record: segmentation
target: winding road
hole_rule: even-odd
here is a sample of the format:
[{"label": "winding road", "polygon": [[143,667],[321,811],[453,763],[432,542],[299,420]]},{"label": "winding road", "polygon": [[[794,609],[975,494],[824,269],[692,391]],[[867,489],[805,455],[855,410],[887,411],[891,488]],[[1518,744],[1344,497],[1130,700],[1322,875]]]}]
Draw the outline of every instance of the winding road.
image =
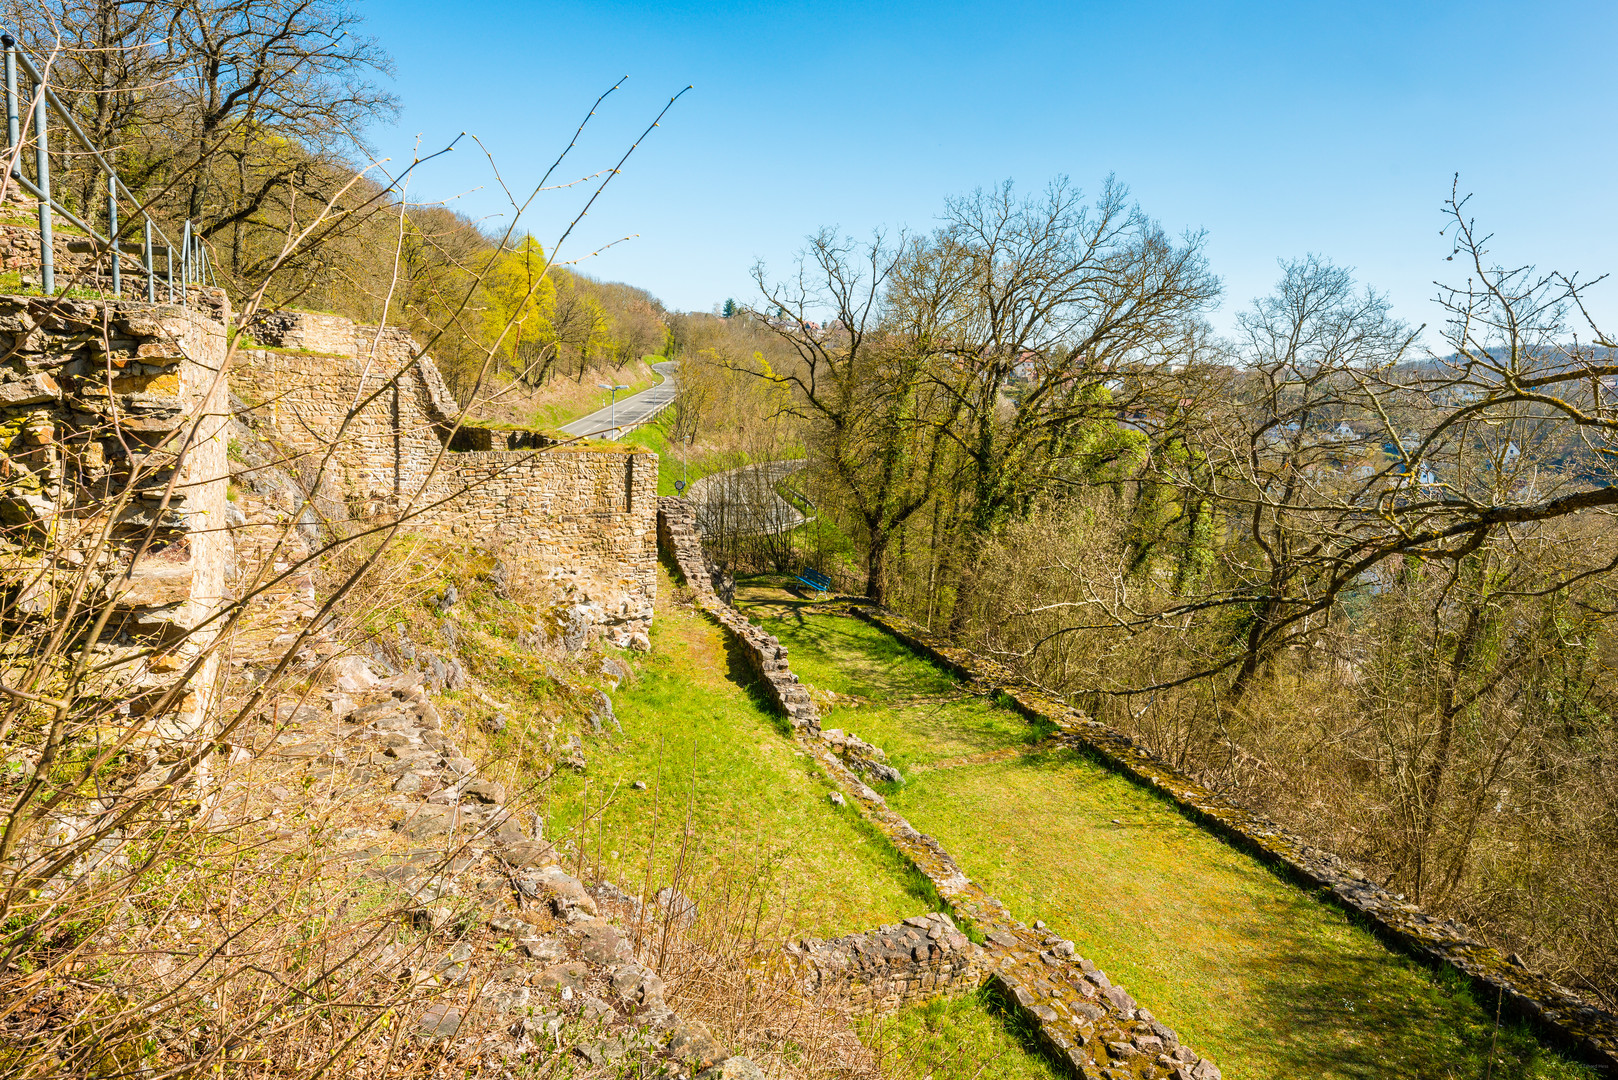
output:
[{"label": "winding road", "polygon": [[698,529],[705,535],[729,534],[758,536],[785,533],[801,525],[806,519],[800,511],[777,492],[775,484],[806,465],[803,459],[756,463],[701,478],[691,484],[687,496],[696,508]]},{"label": "winding road", "polygon": [[648,421],[673,402],[677,389],[675,374],[678,361],[663,361],[652,365],[653,371],[664,377],[662,382],[616,403],[616,408],[609,406],[562,426],[560,430],[565,434],[590,438],[612,439]]}]

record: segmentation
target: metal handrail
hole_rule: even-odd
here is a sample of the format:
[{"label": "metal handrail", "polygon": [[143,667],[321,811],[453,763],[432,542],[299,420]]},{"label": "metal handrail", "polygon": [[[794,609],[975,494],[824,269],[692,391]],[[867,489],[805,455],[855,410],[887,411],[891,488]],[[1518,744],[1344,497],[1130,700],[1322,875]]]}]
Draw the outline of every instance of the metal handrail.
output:
[{"label": "metal handrail", "polygon": [[[55,269],[52,213],[59,214],[110,253],[112,293],[122,296],[118,206],[119,189],[138,209],[143,205],[49,87],[44,76],[17,44],[11,33],[0,34],[4,60],[7,149],[11,160],[10,177],[39,201],[42,291],[50,295],[55,293]],[[54,198],[51,192],[48,115],[54,111],[70,133],[108,177],[107,210],[110,235],[105,236]],[[167,265],[163,274],[169,303],[175,297],[174,241],[142,210],[142,267],[146,276],[147,301],[156,302],[158,273],[154,264],[154,234],[162,240]],[[187,218],[181,257],[180,291],[183,303],[190,286],[211,279],[218,285],[205,246]],[[35,178],[32,182],[23,174],[18,65],[34,83],[31,106],[35,146]]]}]

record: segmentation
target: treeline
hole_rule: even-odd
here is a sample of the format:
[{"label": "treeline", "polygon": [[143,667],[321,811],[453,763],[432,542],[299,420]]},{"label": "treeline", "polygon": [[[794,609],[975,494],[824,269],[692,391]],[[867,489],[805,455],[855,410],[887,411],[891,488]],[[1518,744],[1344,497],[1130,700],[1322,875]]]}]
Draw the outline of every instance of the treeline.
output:
[{"label": "treeline", "polygon": [[[595,368],[611,368],[665,348],[664,310],[647,292],[548,265],[537,242],[519,230],[495,235],[450,208],[405,202],[401,163],[376,164],[366,131],[395,114],[398,102],[379,82],[391,73],[391,60],[344,0],[34,0],[0,8],[56,93],[139,201],[120,205],[120,236],[138,244],[143,214],[177,240],[187,219],[208,248],[213,274],[240,306],[258,296],[268,306],[298,307],[405,325],[426,343],[464,401],[482,374],[489,389],[512,383],[535,389],[558,377],[581,381]],[[51,142],[54,194],[98,230],[107,228],[107,179],[96,161],[59,132]]]},{"label": "treeline", "polygon": [[[535,391],[559,379],[582,384],[592,371],[612,369],[669,348],[668,315],[647,291],[623,284],[602,282],[563,267],[549,266],[542,246],[530,236],[506,245],[488,236],[465,216],[443,208],[420,208],[405,214],[389,319],[410,328],[419,341],[432,343],[430,352],[452,386],[463,398],[480,384],[487,394],[499,394],[506,385]],[[374,305],[355,315],[374,322],[385,314]],[[369,296],[374,290],[352,290],[349,297]]]},{"label": "treeline", "polygon": [[1211,333],[1205,315],[1221,293],[1197,235],[1169,236],[1112,182],[1092,201],[1060,182],[1029,199],[1007,187],[951,201],[936,232],[860,243],[822,232],[783,285],[759,273],[760,300],[745,318],[777,342],[726,362],[780,395],[809,456],[808,481],[817,512],[841,526],[858,558],[821,566],[841,582],[1011,664],[1189,770],[1365,866],[1412,899],[1480,926],[1533,965],[1610,1004],[1618,995],[1618,734],[1613,723],[1618,608],[1617,370],[1600,329],[1566,321],[1582,310],[1575,279],[1494,266],[1460,199],[1451,199],[1447,229],[1466,283],[1438,295],[1445,321],[1432,350],[1347,272],[1315,257],[1286,264],[1276,291],[1242,312],[1229,339]]}]

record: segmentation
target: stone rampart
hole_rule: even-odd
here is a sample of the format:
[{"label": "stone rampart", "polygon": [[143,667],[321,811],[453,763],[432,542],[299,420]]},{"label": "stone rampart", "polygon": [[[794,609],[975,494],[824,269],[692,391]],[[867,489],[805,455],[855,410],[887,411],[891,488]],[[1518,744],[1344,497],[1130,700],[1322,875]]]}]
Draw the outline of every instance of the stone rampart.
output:
[{"label": "stone rampart", "polygon": [[337,487],[346,501],[338,527],[384,515],[403,516],[405,531],[423,535],[447,535],[517,546],[540,568],[572,588],[572,603],[612,629],[615,642],[634,642],[652,618],[656,581],[657,456],[637,448],[576,445],[462,451],[460,410],[434,364],[402,329],[359,325],[338,316],[298,312],[257,314],[248,329],[253,345],[238,352],[231,374],[231,389],[248,404],[251,422],[276,443],[307,481],[316,474]]},{"label": "stone rampart", "polygon": [[336,316],[275,312],[256,316],[248,329],[254,343],[270,347],[238,349],[230,375],[231,390],[251,407],[253,423],[267,426],[284,451],[299,458],[299,471],[310,472],[322,468],[352,501],[396,509],[420,492],[445,453],[445,440],[460,412],[432,361],[414,357],[414,343],[390,328],[385,334]]},{"label": "stone rampart", "polygon": [[1090,718],[1028,683],[1002,665],[962,649],[901,616],[872,607],[855,606],[850,611],[982,689],[1000,695],[1025,716],[1055,725],[1074,748],[1169,799],[1188,817],[1258,857],[1302,885],[1327,890],[1338,903],[1367,920],[1383,938],[1428,963],[1453,968],[1475,982],[1483,1001],[1500,1001],[1503,1007],[1539,1026],[1550,1036],[1618,1076],[1618,1016],[1590,1005],[1556,983],[1516,965],[1474,937],[1464,926],[1432,916],[1395,896],[1335,855],[1314,847],[1269,820],[1223,799],[1171,767],[1125,734]]},{"label": "stone rampart", "polygon": [[652,618],[656,584],[657,456],[647,451],[566,446],[539,451],[522,450],[451,453],[418,496],[422,514],[411,524],[411,531],[497,539],[530,554],[553,578],[575,586],[575,600],[593,607],[596,621],[615,627],[614,637],[645,632]]},{"label": "stone rampart", "polygon": [[[100,690],[140,711],[160,707],[165,719],[187,730],[205,714],[213,681],[210,617],[221,607],[230,548],[225,518],[228,469],[223,429],[228,420],[223,372],[227,337],[223,324],[194,309],[140,302],[0,296],[0,340],[8,352],[0,368],[0,442],[6,468],[0,474],[0,612],[11,641],[28,641],[28,623],[49,626],[65,615],[72,591],[86,574],[94,592],[78,604],[111,604],[114,613],[94,650],[112,682]],[[182,700],[176,700],[176,679],[206,655]]]}]

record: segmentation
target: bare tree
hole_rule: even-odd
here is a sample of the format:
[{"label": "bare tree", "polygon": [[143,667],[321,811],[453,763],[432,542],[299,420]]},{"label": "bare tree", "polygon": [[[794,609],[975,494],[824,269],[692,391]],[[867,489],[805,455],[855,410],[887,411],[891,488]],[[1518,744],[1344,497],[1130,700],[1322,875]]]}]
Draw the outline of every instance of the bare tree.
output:
[{"label": "bare tree", "polygon": [[[891,248],[880,234],[864,246],[826,230],[812,238],[793,281],[772,284],[760,265],[753,272],[766,310],[749,312],[789,345],[796,362],[782,370],[745,362],[739,367],[793,391],[780,408],[808,423],[814,465],[846,500],[864,533],[867,597],[881,604],[886,596],[887,552],[900,526],[930,500],[932,483],[945,456],[945,428],[934,421],[939,405],[932,366],[939,357],[927,338],[905,333],[893,320],[887,291],[908,245]],[[824,327],[815,316],[827,317]]]},{"label": "bare tree", "polygon": [[1117,419],[1158,403],[1188,326],[1218,293],[1218,281],[1207,271],[1200,234],[1174,241],[1130,199],[1127,188],[1110,178],[1092,205],[1061,177],[1036,198],[1017,198],[1011,184],[950,201],[945,224],[933,242],[935,255],[912,264],[935,279],[922,291],[949,296],[945,304],[956,313],[944,329],[950,362],[933,368],[941,388],[951,400],[949,436],[964,459],[969,507],[951,624],[960,631],[972,604],[972,571],[983,539],[1045,490],[1092,476],[1106,460],[1126,451],[1126,441],[1096,437],[1098,425],[1115,432]]}]

